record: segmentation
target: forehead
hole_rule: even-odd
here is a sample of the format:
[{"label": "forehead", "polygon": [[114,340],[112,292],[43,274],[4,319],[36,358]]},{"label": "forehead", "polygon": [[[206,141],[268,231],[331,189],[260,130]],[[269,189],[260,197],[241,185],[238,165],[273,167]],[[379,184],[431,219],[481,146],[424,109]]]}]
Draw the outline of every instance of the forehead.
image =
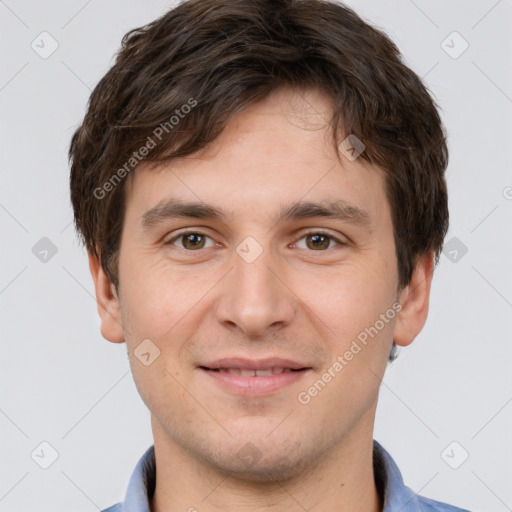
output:
[{"label": "forehead", "polygon": [[301,200],[311,202],[334,202],[341,201],[368,212],[370,217],[378,218],[388,206],[384,195],[383,171],[360,158],[350,161],[334,147],[330,122],[332,111],[331,99],[316,90],[302,91],[281,88],[258,102],[233,115],[220,135],[210,144],[196,153],[155,166],[142,164],[134,172],[126,190],[128,206],[135,206],[140,216],[171,197],[186,201],[203,202],[216,206],[228,215],[239,218],[246,210],[250,216],[267,214],[268,220],[274,219],[285,204],[297,203]]}]

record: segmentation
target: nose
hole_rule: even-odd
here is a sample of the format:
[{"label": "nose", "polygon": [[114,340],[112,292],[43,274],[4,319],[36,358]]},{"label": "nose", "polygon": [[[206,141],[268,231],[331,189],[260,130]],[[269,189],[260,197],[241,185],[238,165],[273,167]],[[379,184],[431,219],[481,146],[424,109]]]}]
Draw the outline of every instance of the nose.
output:
[{"label": "nose", "polygon": [[233,268],[220,283],[221,288],[216,307],[216,320],[225,327],[251,338],[265,337],[277,330],[290,325],[296,313],[297,305],[296,296],[286,283],[286,276],[282,265],[278,265],[269,250],[265,249],[254,261],[248,262],[235,252],[233,256]]}]

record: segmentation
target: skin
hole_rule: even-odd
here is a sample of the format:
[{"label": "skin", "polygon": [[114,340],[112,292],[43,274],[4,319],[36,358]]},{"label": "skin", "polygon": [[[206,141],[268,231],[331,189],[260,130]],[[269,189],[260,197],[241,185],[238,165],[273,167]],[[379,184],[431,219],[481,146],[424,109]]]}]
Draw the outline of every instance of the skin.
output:
[{"label": "skin", "polygon": [[[302,511],[351,510],[375,512],[383,509],[373,477],[372,456],[373,428],[379,388],[393,340],[402,347],[411,343],[426,321],[434,255],[419,257],[410,285],[398,291],[398,274],[390,207],[385,195],[382,171],[359,158],[352,162],[335,152],[328,123],[331,100],[315,90],[296,92],[281,88],[260,102],[237,113],[210,147],[192,156],[173,160],[156,170],[146,164],[139,167],[126,183],[126,207],[119,259],[119,288],[117,293],[95,256],[89,255],[104,338],[115,343],[126,342],[135,383],[151,414],[157,469],[156,491],[150,505],[153,512],[197,511]],[[312,368],[292,384],[266,396],[242,397],[227,391],[197,366],[206,360],[237,355],[254,359],[276,356],[299,361]],[[275,223],[273,218],[282,206],[297,200],[322,201],[342,199],[368,212],[369,225],[319,217]],[[296,397],[319,379],[365,328],[373,325],[398,299],[403,309],[307,404],[301,404]],[[140,221],[145,212],[170,198],[214,204],[226,212],[224,220],[168,219],[144,230]],[[160,356],[146,367],[133,353],[143,339],[149,339],[160,349]],[[235,250],[247,236],[253,237],[264,252],[249,264]],[[207,236],[198,248],[176,235],[184,227]],[[333,238],[319,249],[311,243],[311,236],[323,229]],[[237,452],[250,442],[257,456],[254,463],[241,460]]]}]

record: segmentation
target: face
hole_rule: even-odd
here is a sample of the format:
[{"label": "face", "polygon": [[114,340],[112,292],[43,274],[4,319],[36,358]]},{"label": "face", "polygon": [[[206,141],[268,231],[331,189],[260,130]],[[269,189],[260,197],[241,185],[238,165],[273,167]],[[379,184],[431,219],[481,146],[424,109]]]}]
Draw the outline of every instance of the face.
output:
[{"label": "face", "polygon": [[[329,124],[330,100],[314,90],[298,94],[284,88],[234,116],[221,136],[207,149],[189,157],[174,160],[156,169],[140,166],[126,185],[126,210],[119,257],[119,295],[98,294],[109,313],[103,315],[102,331],[107,340],[126,341],[135,383],[152,416],[155,439],[214,469],[236,473],[255,480],[290,477],[333,457],[343,444],[371,435],[378,392],[394,336],[401,345],[410,342],[424,321],[425,293],[397,291],[398,276],[390,208],[385,195],[382,171],[358,158],[352,161],[334,151]],[[101,289],[102,269],[93,265],[97,289]],[[414,315],[407,303],[417,301]],[[336,214],[320,215],[320,207]]]}]

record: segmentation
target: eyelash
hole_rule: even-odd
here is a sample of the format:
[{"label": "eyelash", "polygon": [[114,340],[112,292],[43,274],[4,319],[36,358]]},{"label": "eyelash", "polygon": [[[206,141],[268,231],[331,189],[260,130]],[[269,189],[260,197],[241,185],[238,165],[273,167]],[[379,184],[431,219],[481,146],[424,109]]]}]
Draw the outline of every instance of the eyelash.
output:
[{"label": "eyelash", "polygon": [[[166,242],[165,241],[165,245],[171,245],[183,251],[191,253],[195,252],[199,252],[203,249],[191,250],[180,247],[176,246],[172,243],[179,239],[191,234],[195,234],[203,236],[211,239],[211,237],[200,231],[191,229],[180,232],[171,239]],[[316,231],[310,231],[305,233],[295,242],[292,244],[294,245],[299,241],[306,237],[310,235],[321,235],[325,236],[336,243],[340,246],[344,246],[348,244],[331,235],[331,234],[321,230]],[[327,249],[319,250],[317,251],[311,250],[308,252],[325,252],[333,247],[328,247]]]}]

